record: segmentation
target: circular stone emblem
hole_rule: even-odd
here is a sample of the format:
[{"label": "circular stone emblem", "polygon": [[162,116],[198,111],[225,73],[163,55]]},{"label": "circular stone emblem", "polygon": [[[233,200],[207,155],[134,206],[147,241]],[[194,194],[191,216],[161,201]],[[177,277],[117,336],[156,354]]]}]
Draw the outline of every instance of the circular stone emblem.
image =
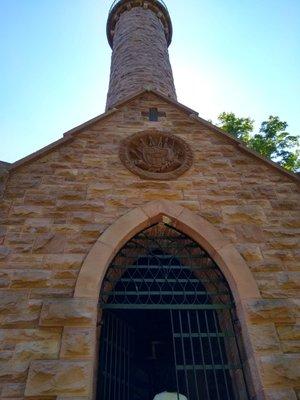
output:
[{"label": "circular stone emblem", "polygon": [[174,179],[181,175],[191,167],[193,159],[192,151],[187,143],[181,139],[173,135],[155,130],[148,130],[133,135],[125,139],[122,143],[120,149],[120,158],[124,165],[132,172],[143,178],[148,179],[165,180]]}]

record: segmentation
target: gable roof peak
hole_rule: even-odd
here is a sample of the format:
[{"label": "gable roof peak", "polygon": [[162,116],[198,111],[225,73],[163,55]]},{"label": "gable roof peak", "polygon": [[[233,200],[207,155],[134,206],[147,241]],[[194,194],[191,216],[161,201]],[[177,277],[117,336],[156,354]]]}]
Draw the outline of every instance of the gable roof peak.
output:
[{"label": "gable roof peak", "polygon": [[200,123],[219,135],[225,137],[239,149],[245,152],[252,157],[260,160],[272,168],[274,168],[279,172],[299,183],[300,183],[300,174],[290,172],[282,167],[278,164],[264,157],[255,151],[249,148],[242,142],[205,119],[201,118],[196,111],[161,93],[151,88],[147,88],[137,92],[133,95],[129,96],[118,103],[113,108],[98,116],[64,133],[62,138],[35,152],[28,156],[8,165],[7,170],[9,171],[13,171],[22,166],[49,153],[65,143],[74,140],[77,134],[88,128],[96,123],[101,121],[117,112],[128,103],[146,94],[151,94],[174,106],[196,122]]}]

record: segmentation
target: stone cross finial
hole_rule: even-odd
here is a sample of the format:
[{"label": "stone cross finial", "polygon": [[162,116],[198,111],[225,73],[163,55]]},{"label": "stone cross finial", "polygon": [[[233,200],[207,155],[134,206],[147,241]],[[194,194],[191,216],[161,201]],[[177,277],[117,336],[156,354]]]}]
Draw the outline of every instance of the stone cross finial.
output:
[{"label": "stone cross finial", "polygon": [[111,66],[110,81],[106,109],[111,109],[114,105],[147,87],[155,87],[156,90],[167,96],[176,100],[176,94],[171,66],[168,51],[168,47],[171,42],[172,34],[172,26],[169,14],[163,3],[157,0],[121,0],[114,5],[109,14],[107,26],[107,34],[109,43],[113,49]]}]

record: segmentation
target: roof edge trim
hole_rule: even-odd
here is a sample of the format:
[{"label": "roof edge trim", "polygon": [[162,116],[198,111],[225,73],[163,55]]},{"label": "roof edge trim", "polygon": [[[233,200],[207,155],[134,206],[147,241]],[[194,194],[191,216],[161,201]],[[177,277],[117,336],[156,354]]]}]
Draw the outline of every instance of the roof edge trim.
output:
[{"label": "roof edge trim", "polygon": [[120,108],[128,102],[133,100],[146,93],[151,93],[155,95],[184,112],[191,118],[201,123],[217,133],[223,135],[243,151],[247,153],[251,156],[261,160],[270,167],[275,168],[280,172],[297,182],[300,183],[300,176],[295,173],[289,171],[282,167],[278,164],[264,157],[255,151],[249,148],[241,141],[235,138],[223,130],[199,116],[197,112],[173,99],[172,99],[158,91],[151,88],[146,88],[143,90],[139,91],[133,95],[127,97],[120,102],[115,104],[113,108],[98,116],[64,133],[62,138],[27,156],[9,165],[7,169],[9,172],[13,172],[18,168],[30,162],[47,154],[61,145],[74,139],[74,135],[118,111]]}]

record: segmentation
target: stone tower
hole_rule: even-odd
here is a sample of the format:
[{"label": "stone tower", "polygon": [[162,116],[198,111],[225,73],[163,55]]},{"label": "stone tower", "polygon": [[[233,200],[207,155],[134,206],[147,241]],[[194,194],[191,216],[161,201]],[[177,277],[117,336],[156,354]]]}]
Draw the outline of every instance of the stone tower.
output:
[{"label": "stone tower", "polygon": [[[152,374],[162,353],[163,364],[171,361],[182,393],[189,399],[232,400],[300,400],[300,337],[299,333],[300,301],[299,178],[247,148],[243,144],[177,101],[168,53],[172,35],[172,25],[167,9],[161,0],[122,0],[115,3],[109,13],[107,35],[113,50],[110,85],[105,113],[65,133],[61,139],[13,164],[0,163],[0,400],[112,400],[153,399],[156,393],[148,384],[158,385],[161,373]],[[144,386],[137,392],[131,377],[142,380]]]},{"label": "stone tower", "polygon": [[110,109],[117,103],[125,99],[133,94],[146,88],[156,90],[176,101],[176,95],[172,71],[169,58],[168,49],[172,39],[172,24],[168,11],[162,1],[154,0],[122,0],[114,3],[110,11],[107,24],[107,33],[108,41],[113,51],[112,57],[109,90],[108,92],[106,109]]}]

